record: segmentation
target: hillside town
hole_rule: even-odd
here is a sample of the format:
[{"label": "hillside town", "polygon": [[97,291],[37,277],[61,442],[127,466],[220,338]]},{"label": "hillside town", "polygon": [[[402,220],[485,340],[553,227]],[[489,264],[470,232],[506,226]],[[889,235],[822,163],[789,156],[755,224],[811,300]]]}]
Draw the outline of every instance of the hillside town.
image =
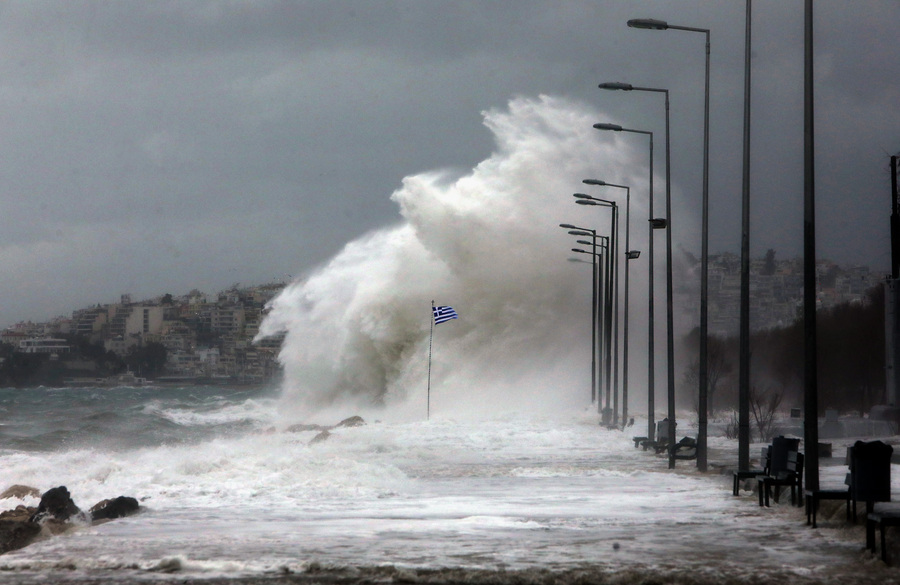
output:
[{"label": "hillside town", "polygon": [[[803,258],[777,260],[772,249],[762,258],[752,259],[750,263],[750,328],[755,331],[789,326],[800,317],[803,294]],[[739,255],[731,253],[709,255],[708,280],[708,309],[710,334],[722,337],[737,335],[739,331],[740,288],[741,282],[741,260]],[[829,260],[821,259],[816,262],[817,282],[816,300],[818,309],[826,309],[840,304],[864,302],[867,292],[883,283],[886,275],[863,266],[841,266]],[[678,294],[680,307],[688,314],[699,316],[699,292],[695,289],[681,289]],[[699,274],[699,263],[689,258],[690,269]],[[698,279],[687,279],[699,286]]]},{"label": "hillside town", "polygon": [[[284,336],[271,337],[254,343],[267,303],[285,287],[284,282],[242,287],[237,285],[211,296],[194,289],[182,297],[166,294],[154,299],[135,301],[125,293],[116,304],[99,304],[74,311],[70,317],[58,317],[43,323],[21,322],[0,332],[0,385],[42,385],[81,386],[111,384],[174,383],[257,384],[271,381],[281,373],[277,358]],[[756,330],[785,327],[797,319],[803,292],[802,259],[776,260],[773,250],[764,257],[751,261],[751,328]],[[708,296],[711,334],[721,336],[736,335],[739,328],[740,258],[733,253],[710,255]],[[826,260],[818,261],[817,298],[820,309],[843,303],[864,301],[866,292],[881,284],[884,276],[863,266],[843,267]],[[679,304],[687,316],[699,314],[697,291],[684,287],[678,291]],[[687,257],[687,271],[697,270],[697,264]]]},{"label": "hillside town", "polygon": [[73,311],[71,318],[58,317],[44,323],[21,322],[0,333],[0,342],[6,350],[1,357],[0,373],[10,370],[17,357],[19,369],[30,368],[30,381],[50,385],[139,385],[150,379],[158,383],[227,383],[256,384],[270,381],[279,374],[279,367],[276,358],[284,336],[276,336],[254,343],[267,303],[285,287],[284,282],[245,287],[234,286],[212,297],[194,289],[184,296],[163,295],[155,299],[135,301],[128,295],[122,295],[118,303],[97,305]]}]

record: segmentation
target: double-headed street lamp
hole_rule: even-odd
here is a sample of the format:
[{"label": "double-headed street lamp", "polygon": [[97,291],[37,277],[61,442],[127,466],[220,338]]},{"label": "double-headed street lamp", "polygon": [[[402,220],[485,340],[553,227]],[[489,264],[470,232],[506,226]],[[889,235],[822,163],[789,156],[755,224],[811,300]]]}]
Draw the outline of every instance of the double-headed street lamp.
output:
[{"label": "double-headed street lamp", "polygon": [[[577,243],[591,246],[591,252],[576,248],[571,248],[573,252],[592,255],[594,270],[594,289],[601,292],[595,295],[593,328],[594,336],[591,338],[595,340],[592,349],[592,377],[596,378],[599,385],[599,379],[596,375],[596,362],[598,333],[603,330],[600,322],[604,320],[599,310],[599,297],[601,293],[604,298],[604,307],[606,304],[609,276],[609,240],[607,236],[597,235],[594,230],[573,230],[568,232],[573,235],[590,236],[591,240],[577,240]],[[596,390],[597,408],[600,413],[609,410],[609,392],[607,383],[607,395],[605,407],[601,399],[602,395],[599,386]],[[598,271],[598,257],[603,263],[603,269]],[[605,251],[605,253],[597,252],[597,247]],[[607,367],[608,361],[604,360],[603,368]],[[599,342],[606,346],[601,337]],[[606,355],[601,350],[601,355]]]},{"label": "double-headed street lamp", "polygon": [[594,258],[601,258],[598,287],[597,328],[599,339],[599,352],[601,357],[600,376],[605,379],[604,385],[606,392],[605,409],[598,403],[598,411],[605,415],[601,420],[601,424],[608,424],[608,409],[610,402],[610,378],[609,374],[610,362],[610,348],[608,324],[611,285],[610,264],[611,253],[609,249],[609,237],[598,235],[595,240],[576,240],[580,244],[593,246],[596,240],[602,241],[595,246],[606,251],[605,257],[602,252],[598,252]]},{"label": "double-headed street lamp", "polygon": [[596,365],[597,347],[597,325],[598,269],[596,259],[597,255],[596,250],[596,230],[587,228],[583,228],[570,224],[559,224],[559,227],[569,230],[569,233],[575,235],[586,235],[591,236],[593,241],[592,250],[593,257],[592,262],[593,271],[592,282],[592,328],[591,332],[592,336],[591,365],[591,400],[592,404],[598,400],[597,395],[597,369]]},{"label": "double-headed street lamp", "polygon": [[618,413],[619,409],[618,398],[619,379],[618,332],[618,300],[619,294],[618,281],[618,206],[615,202],[596,198],[582,193],[575,193],[576,204],[606,207],[612,209],[609,243],[605,277],[607,283],[604,299],[604,324],[603,333],[604,345],[606,400],[608,408],[610,403],[610,392],[612,388],[612,424],[618,429]]},{"label": "double-headed street lamp", "polygon": [[649,131],[623,128],[619,125],[604,123],[597,123],[592,126],[599,130],[636,133],[649,136],[649,212],[651,224],[651,229],[649,237],[648,250],[649,291],[648,296],[648,370],[648,428],[647,435],[650,440],[657,440],[655,433],[655,360],[654,339],[655,335],[654,314],[654,259],[653,234],[652,229],[656,229],[653,225],[653,201],[654,197],[653,184],[654,175],[653,170],[653,133]]},{"label": "double-headed street lamp", "polygon": [[[671,203],[670,152],[670,117],[669,90],[661,88],[637,87],[627,83],[617,82],[600,83],[598,88],[610,90],[633,91],[641,91],[665,94],[665,159],[666,195],[665,199],[666,215],[670,228],[666,232],[666,282],[667,328],[667,396],[669,421],[675,421],[675,380],[674,357],[674,323],[672,257]],[[675,424],[669,424],[669,443],[674,445],[675,437]],[[674,468],[675,462],[673,450],[669,459],[669,467]]]},{"label": "double-headed street lamp", "polygon": [[[709,194],[708,190],[709,130],[710,42],[710,29],[672,25],[664,21],[651,19],[632,19],[627,22],[628,27],[653,30],[678,30],[705,33],[706,41],[705,50],[706,54],[705,69],[703,161],[702,216],[700,318],[699,379],[699,408],[697,457],[697,466],[702,471],[707,470],[707,435],[708,415],[707,411],[708,379],[707,343],[708,339],[708,212]],[[670,467],[674,465],[674,460],[670,458]]]},{"label": "double-headed street lamp", "polygon": [[625,257],[626,261],[624,283],[624,312],[623,335],[623,356],[622,415],[623,425],[628,419],[628,398],[629,334],[629,277],[630,261],[639,258],[640,252],[630,248],[630,187],[611,183],[596,179],[584,179],[583,183],[594,186],[605,186],[626,189],[625,249]]}]

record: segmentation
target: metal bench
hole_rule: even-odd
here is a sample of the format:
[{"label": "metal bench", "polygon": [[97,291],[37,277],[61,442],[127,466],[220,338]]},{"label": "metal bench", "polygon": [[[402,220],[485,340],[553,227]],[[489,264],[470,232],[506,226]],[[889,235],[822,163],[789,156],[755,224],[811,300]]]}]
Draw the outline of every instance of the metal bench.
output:
[{"label": "metal bench", "polygon": [[770,467],[771,459],[772,445],[762,448],[760,462],[764,466],[760,469],[739,470],[733,471],[733,496],[739,496],[739,490],[740,482],[762,475],[768,475]]},{"label": "metal bench", "polygon": [[887,554],[885,534],[885,528],[892,526],[900,526],[900,504],[896,503],[890,503],[881,502],[873,504],[872,509],[867,511],[866,530],[866,547],[874,553],[876,552],[875,533],[877,527],[880,531],[881,558],[887,564]]},{"label": "metal bench", "polygon": [[[770,507],[770,493],[773,493],[773,498],[777,504],[780,491],[776,488],[790,487],[792,505],[802,505],[804,494],[802,484],[804,455],[796,451],[789,451],[786,468],[771,475],[758,475],[759,506]],[[799,503],[796,501],[799,492]]]}]

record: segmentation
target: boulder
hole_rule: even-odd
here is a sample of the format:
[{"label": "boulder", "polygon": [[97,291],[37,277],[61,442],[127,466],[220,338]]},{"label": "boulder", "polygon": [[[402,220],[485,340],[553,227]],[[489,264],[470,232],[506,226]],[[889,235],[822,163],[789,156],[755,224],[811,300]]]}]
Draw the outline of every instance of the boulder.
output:
[{"label": "boulder", "polygon": [[299,424],[294,424],[286,428],[284,432],[296,433],[300,432],[315,431],[321,431],[328,430],[329,427],[325,427],[321,425],[315,424],[307,424],[297,423]]},{"label": "boulder", "polygon": [[139,503],[135,498],[122,496],[112,499],[107,499],[99,502],[90,508],[90,514],[92,521],[111,519],[123,517],[136,513],[139,509]]},{"label": "boulder", "polygon": [[22,522],[27,522],[38,509],[34,507],[28,507],[23,505],[19,505],[15,509],[2,512],[0,512],[0,520]]},{"label": "boulder", "polygon": [[36,523],[30,522],[27,519],[23,521],[0,518],[0,554],[19,549],[24,547],[31,543],[41,533],[42,527]]},{"label": "boulder", "polygon": [[[135,498],[122,496],[112,499],[103,500],[92,507],[89,514],[85,514],[74,502],[65,486],[60,486],[49,490],[42,495],[38,507],[17,506],[14,510],[0,512],[0,554],[25,547],[41,536],[45,537],[60,534],[79,524],[86,524],[92,521],[103,521],[133,514],[139,510],[139,504]],[[5,497],[23,497],[14,494],[35,495],[28,486],[12,486],[25,489]]]},{"label": "boulder", "polygon": [[309,444],[311,445],[319,443],[324,441],[328,439],[332,434],[327,430],[323,430],[310,440]]},{"label": "boulder", "polygon": [[41,497],[40,491],[36,488],[29,486],[16,484],[8,488],[1,493],[0,494],[0,499],[5,499],[12,498],[23,499],[29,496],[37,498]]},{"label": "boulder", "polygon": [[366,424],[363,418],[359,416],[353,416],[343,420],[335,426],[340,427],[352,427],[363,426]]},{"label": "boulder", "polygon": [[46,520],[51,519],[65,522],[74,519],[81,519],[86,520],[86,517],[74,502],[65,486],[54,487],[43,494],[37,510],[30,519],[31,522],[41,523]]}]

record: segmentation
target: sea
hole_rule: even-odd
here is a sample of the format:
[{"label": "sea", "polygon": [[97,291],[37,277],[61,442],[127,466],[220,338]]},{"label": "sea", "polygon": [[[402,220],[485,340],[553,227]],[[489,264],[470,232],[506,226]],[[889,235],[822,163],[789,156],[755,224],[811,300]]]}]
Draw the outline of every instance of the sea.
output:
[{"label": "sea", "polygon": [[[140,500],[140,513],[94,526],[83,525],[0,556],[0,583],[524,583],[896,583],[900,573],[864,550],[864,527],[843,522],[843,509],[823,508],[819,529],[808,528],[803,511],[783,499],[771,508],[760,508],[752,491],[733,497],[727,467],[736,457],[736,442],[723,436],[710,437],[711,472],[699,473],[692,461],[681,461],[670,471],[664,458],[633,447],[643,421],[621,431],[602,428],[591,405],[561,413],[494,412],[478,417],[436,415],[395,422],[366,413],[360,426],[335,426],[343,420],[291,422],[281,416],[282,395],[279,387],[127,387],[0,389],[0,491],[19,483],[42,491],[64,484],[82,510],[106,498],[127,495]],[[0,511],[39,503],[35,497],[0,499]],[[847,468],[823,467],[823,482],[840,481]]]}]

